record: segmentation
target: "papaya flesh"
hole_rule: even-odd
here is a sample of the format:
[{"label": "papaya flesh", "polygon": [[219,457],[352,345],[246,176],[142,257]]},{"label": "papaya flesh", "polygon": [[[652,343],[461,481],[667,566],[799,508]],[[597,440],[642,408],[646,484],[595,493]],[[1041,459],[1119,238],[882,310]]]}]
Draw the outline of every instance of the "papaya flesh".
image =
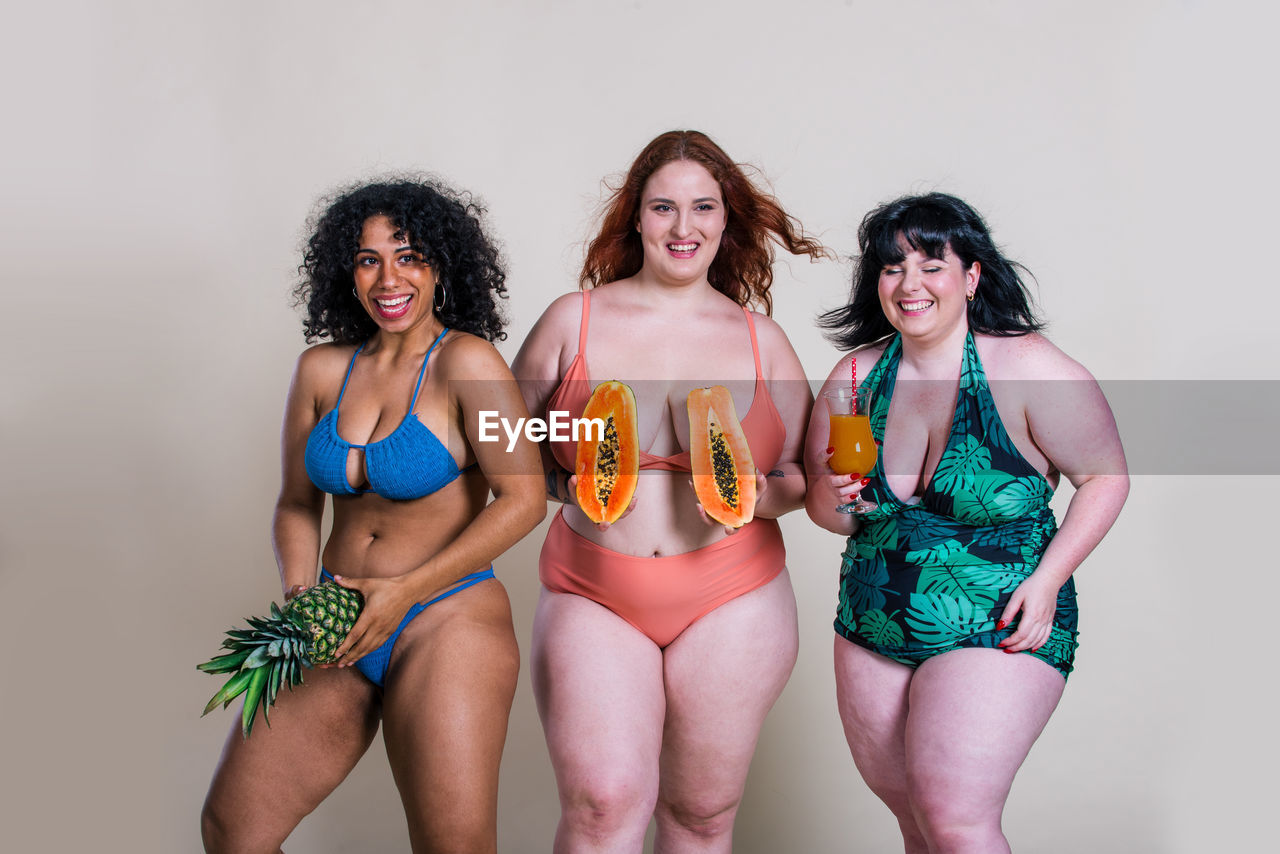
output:
[{"label": "papaya flesh", "polygon": [[639,446],[637,424],[637,405],[631,388],[621,382],[608,381],[596,386],[581,416],[586,419],[599,419],[604,422],[603,438],[594,430],[587,430],[578,441],[575,466],[577,478],[576,497],[579,506],[592,522],[616,522],[628,508],[638,483],[639,467]]},{"label": "papaya flesh", "polygon": [[690,429],[690,453],[693,484],[698,500],[709,517],[729,527],[737,528],[752,520],[756,501],[756,469],[729,391],[723,385],[690,391],[687,400]]}]

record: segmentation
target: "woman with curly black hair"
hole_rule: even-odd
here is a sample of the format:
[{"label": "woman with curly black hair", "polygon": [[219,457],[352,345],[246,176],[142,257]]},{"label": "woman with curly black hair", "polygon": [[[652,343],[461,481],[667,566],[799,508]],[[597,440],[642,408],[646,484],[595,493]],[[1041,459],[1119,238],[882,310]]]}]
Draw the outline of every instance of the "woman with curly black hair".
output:
[{"label": "woman with curly black hair", "polygon": [[[492,341],[504,336],[498,302],[506,292],[498,251],[481,229],[479,205],[433,181],[405,180],[361,186],[339,194],[315,220],[296,296],[306,306],[305,337],[332,339],[302,352],[290,387],[283,427],[283,479],[273,523],[273,541],[286,600],[316,582],[318,560],[322,577],[361,592],[365,606],[332,667],[309,670],[304,685],[281,694],[269,724],[245,738],[233,727],[201,815],[207,851],[276,851],[296,825],[342,781],[368,747],[381,721],[392,770],[403,801],[414,851],[495,851],[498,771],[518,669],[518,653],[506,591],[493,575],[491,561],[531,530],[545,514],[537,446],[479,441],[480,411],[494,411],[512,419],[526,415],[520,392]],[[321,525],[326,493],[332,495],[333,525],[321,554]]]}]

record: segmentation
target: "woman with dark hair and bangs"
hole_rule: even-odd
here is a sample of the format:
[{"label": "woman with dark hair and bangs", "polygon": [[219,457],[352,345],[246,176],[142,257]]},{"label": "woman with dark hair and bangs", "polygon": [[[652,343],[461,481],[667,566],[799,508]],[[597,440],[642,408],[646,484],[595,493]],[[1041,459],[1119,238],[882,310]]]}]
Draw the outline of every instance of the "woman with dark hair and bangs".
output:
[{"label": "woman with dark hair and bangs", "polygon": [[[481,228],[482,207],[432,180],[400,180],[357,187],[336,196],[315,220],[295,294],[306,308],[305,339],[330,338],[300,354],[284,410],[282,483],[271,535],[286,601],[323,579],[361,592],[365,607],[337,652],[337,664],[309,670],[302,685],[280,695],[269,722],[245,737],[233,726],[205,802],[201,827],[207,851],[277,851],[296,825],[344,779],[371,743],[380,723],[415,851],[496,852],[498,770],[520,663],[508,598],[490,563],[537,525],[546,513],[536,445],[478,442],[478,412],[496,411],[513,420],[526,415],[521,393],[492,341],[505,336],[498,300],[506,296],[505,275],[497,249]],[[321,524],[327,494],[332,498],[332,530],[322,550]]]},{"label": "woman with dark hair and bangs", "polygon": [[[799,458],[812,397],[799,361],[782,330],[768,317],[774,244],[816,260],[828,253],[706,135],[674,130],[649,142],[608,201],[599,235],[589,245],[578,292],[558,298],[538,321],[513,364],[531,411],[581,413],[596,381],[615,379],[629,383],[636,393],[642,473],[629,512],[612,525],[592,523],[575,503],[574,445],[564,441],[544,444],[548,496],[564,505],[553,521],[538,564],[543,587],[535,616],[532,663],[535,694],[557,779],[562,809],[555,851],[641,851],[650,817],[656,817],[658,851],[727,850],[760,727],[791,673],[797,650],[796,608],[776,517],[802,505],[806,482]],[[735,530],[712,522],[699,505],[689,479],[687,396],[692,389],[719,384],[729,388],[758,471],[755,519]]]},{"label": "woman with dark hair and bangs", "polygon": [[[842,557],[835,643],[837,698],[848,744],[863,779],[896,816],[908,854],[1010,851],[1000,820],[1014,776],[1055,708],[1074,664],[1078,626],[1073,572],[1113,525],[1128,494],[1127,468],[1112,412],[1091,374],[1043,337],[1017,266],[1001,255],[980,215],[956,197],[935,193],[901,198],[868,213],[859,230],[860,252],[850,304],[822,316],[833,343],[852,352],[835,365],[822,391],[850,387],[856,357],[859,397],[868,398],[870,425],[880,451],[871,472],[832,474],[828,410],[814,407],[804,457],[811,481],[805,507],[816,524],[849,538]],[[1076,488],[1060,529],[1048,504],[1062,475]],[[872,499],[864,513],[849,502],[858,495]]]}]

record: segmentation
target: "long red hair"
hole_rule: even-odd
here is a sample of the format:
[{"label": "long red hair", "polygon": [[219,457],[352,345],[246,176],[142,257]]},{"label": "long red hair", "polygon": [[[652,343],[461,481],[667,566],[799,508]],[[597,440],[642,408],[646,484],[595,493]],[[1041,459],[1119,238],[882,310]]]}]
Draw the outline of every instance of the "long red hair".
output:
[{"label": "long red hair", "polygon": [[714,288],[743,306],[755,304],[771,315],[772,301],[769,292],[773,280],[774,242],[794,255],[807,254],[814,261],[832,254],[816,240],[805,235],[801,224],[784,210],[778,200],[754,185],[741,165],[734,163],[716,143],[701,132],[690,130],[669,131],[652,140],[635,159],[621,184],[606,201],[600,231],[589,244],[580,279],[583,290],[635,275],[643,267],[643,248],[636,229],[643,190],[651,175],[667,163],[683,160],[701,164],[720,185],[728,221],[716,256],[708,271],[708,280]]}]

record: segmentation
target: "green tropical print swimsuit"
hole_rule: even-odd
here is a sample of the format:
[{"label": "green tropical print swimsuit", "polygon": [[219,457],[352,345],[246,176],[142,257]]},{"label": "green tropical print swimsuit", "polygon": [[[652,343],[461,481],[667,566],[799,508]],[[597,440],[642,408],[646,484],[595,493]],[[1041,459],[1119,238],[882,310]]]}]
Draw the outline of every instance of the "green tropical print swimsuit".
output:
[{"label": "green tropical print swimsuit", "polygon": [[[957,403],[947,443],[934,474],[917,504],[903,502],[888,489],[880,457],[861,494],[880,506],[861,517],[863,528],[848,540],[842,559],[836,631],[854,644],[913,667],[938,654],[961,648],[994,648],[1016,629],[1017,621],[1000,631],[995,626],[1014,589],[1034,571],[1057,528],[1049,503],[1054,489],[1015,448],[1000,420],[971,332],[966,339]],[[1050,639],[1040,649],[1027,652],[1049,663],[1066,677],[1071,672],[1077,643],[1077,609],[1073,579],[1060,588]],[[901,338],[895,336],[859,388],[873,392],[871,424],[875,438],[882,443],[901,356]]]}]

